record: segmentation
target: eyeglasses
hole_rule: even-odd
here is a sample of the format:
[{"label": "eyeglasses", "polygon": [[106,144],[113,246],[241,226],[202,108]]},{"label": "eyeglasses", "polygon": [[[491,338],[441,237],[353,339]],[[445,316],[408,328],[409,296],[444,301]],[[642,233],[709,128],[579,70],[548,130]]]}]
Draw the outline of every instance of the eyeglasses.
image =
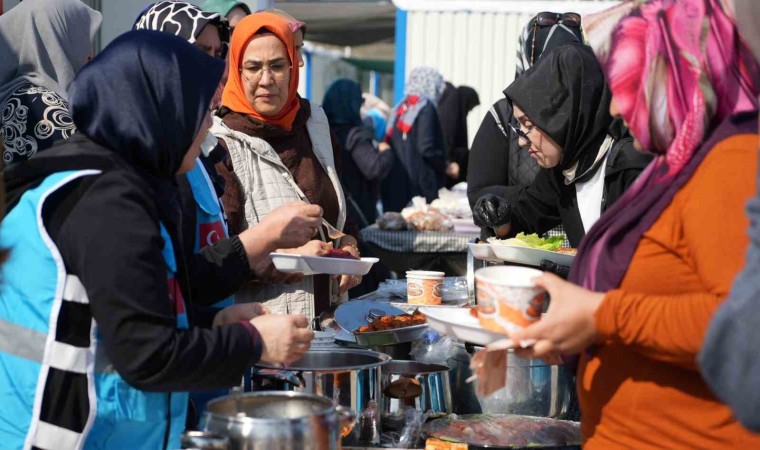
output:
[{"label": "eyeglasses", "polygon": [[571,12],[566,13],[542,12],[537,15],[533,21],[533,32],[530,64],[533,65],[535,61],[534,60],[536,37],[538,29],[549,26],[553,26],[557,24],[561,24],[569,27],[578,28],[582,31],[582,24],[581,17],[579,14]]},{"label": "eyeglasses", "polygon": [[256,82],[260,81],[265,71],[268,71],[273,80],[282,81],[288,77],[290,70],[292,66],[284,62],[276,62],[269,65],[255,65],[248,67],[244,67],[240,69],[243,78],[248,82]]},{"label": "eyeglasses", "polygon": [[532,146],[532,142],[528,135],[535,128],[535,124],[531,124],[530,126],[526,126],[526,131],[523,131],[520,125],[516,126],[510,121],[508,124],[512,131],[517,135],[519,139],[524,139],[527,143],[526,148],[530,147]]}]

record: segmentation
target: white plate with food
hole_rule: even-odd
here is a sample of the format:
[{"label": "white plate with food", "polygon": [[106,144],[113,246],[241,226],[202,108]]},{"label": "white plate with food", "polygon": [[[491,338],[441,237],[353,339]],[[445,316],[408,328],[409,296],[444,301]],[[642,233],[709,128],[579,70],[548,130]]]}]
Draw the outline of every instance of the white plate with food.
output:
[{"label": "white plate with food", "polygon": [[494,238],[488,240],[491,245],[491,250],[495,254],[496,258],[503,261],[529,265],[539,267],[542,260],[548,260],[561,265],[570,266],[574,260],[576,249],[561,247],[565,236],[553,236],[545,238],[540,238],[536,234],[526,235],[520,232],[516,237],[508,239],[502,240]]},{"label": "white plate with food", "polygon": [[270,254],[270,257],[276,269],[281,272],[286,273],[301,273],[305,275],[327,274],[334,275],[351,275],[362,276],[367,274],[373,265],[380,260],[377,258],[367,258],[355,259],[348,254],[337,250],[331,250],[330,256],[310,256],[293,254],[277,253]]},{"label": "white plate with food", "polygon": [[492,244],[482,241],[477,243],[469,243],[468,245],[470,250],[472,254],[475,259],[483,260],[491,262],[502,262],[496,255],[493,249],[496,244]]},{"label": "white plate with food", "polygon": [[484,329],[480,324],[478,319],[473,314],[470,308],[441,308],[421,307],[418,311],[426,316],[429,327],[437,331],[442,334],[455,338],[462,341],[484,346],[507,337],[501,333],[497,333]]}]

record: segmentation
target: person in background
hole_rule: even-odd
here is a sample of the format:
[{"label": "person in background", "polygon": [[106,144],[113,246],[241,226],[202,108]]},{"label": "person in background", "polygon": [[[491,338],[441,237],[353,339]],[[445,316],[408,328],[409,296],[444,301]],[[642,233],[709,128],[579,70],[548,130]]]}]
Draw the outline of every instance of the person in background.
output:
[{"label": "person in background", "polygon": [[727,406],[716,398],[698,371],[697,358],[714,311],[726,300],[748,244],[743,204],[756,192],[757,164],[758,65],[738,34],[732,13],[721,0],[630,1],[585,20],[590,44],[595,48],[613,95],[611,114],[627,121],[639,147],[657,155],[637,182],[589,231],[574,261],[569,283],[547,273],[535,281],[551,295],[551,304],[539,322],[509,335],[516,343],[535,338],[533,346],[518,352],[523,356],[559,360],[564,355],[580,354],[577,385],[580,399],[584,450],[619,448],[747,449],[760,447],[760,437],[744,429]]},{"label": "person in background", "polygon": [[[750,222],[749,234],[750,243],[745,259],[745,266],[735,280],[728,298],[720,307],[710,323],[699,359],[700,369],[705,380],[717,397],[729,405],[737,419],[750,430],[760,433],[760,392],[757,388],[757,382],[760,378],[760,362],[757,357],[757,350],[760,346],[760,310],[757,305],[760,298],[760,213],[760,190],[746,207]],[[738,28],[745,41],[753,51],[756,60],[760,62],[760,29],[756,26],[760,20],[760,4],[750,0],[734,0],[735,15]],[[760,178],[757,184],[760,188]]]},{"label": "person in background", "polygon": [[231,29],[234,30],[234,28],[240,20],[252,12],[246,3],[236,0],[205,0],[201,6],[204,11],[216,13],[226,18]]},{"label": "person in background", "polygon": [[455,87],[447,82],[446,87],[438,103],[439,116],[446,146],[446,156],[448,163],[446,171],[446,187],[450,188],[456,184],[466,180],[469,154],[469,145],[467,121],[467,117],[470,111],[480,104],[479,96],[475,90],[468,86]]},{"label": "person in background", "polygon": [[332,131],[336,134],[343,152],[343,164],[341,180],[347,193],[349,217],[363,228],[375,223],[377,216],[378,187],[380,182],[388,173],[393,163],[393,155],[388,144],[382,142],[375,146],[372,130],[363,125],[360,114],[360,109],[363,101],[361,89],[358,83],[347,79],[338,79],[329,86],[322,104]]},{"label": "person in background", "polygon": [[[493,104],[484,118],[474,138],[470,152],[467,173],[469,206],[474,207],[478,199],[487,194],[500,196],[514,186],[527,186],[532,183],[540,168],[535,159],[526,151],[519,146],[518,137],[511,129],[520,126],[514,117],[511,102],[505,97]],[[545,53],[568,43],[582,44],[584,40],[579,15],[571,13],[542,12],[526,23],[518,41],[516,80]],[[560,225],[546,233],[550,235],[565,235],[565,228]],[[569,241],[565,241],[565,246],[570,246]],[[483,238],[487,237],[489,233],[484,233]]]},{"label": "person in background", "polygon": [[[225,388],[238,384],[245,370],[260,360],[276,363],[292,362],[308,350],[312,336],[307,318],[268,314],[247,305],[236,305],[209,316],[199,307],[213,303],[190,290],[181,236],[175,176],[192,169],[211,121],[207,108],[224,67],[223,62],[205,55],[180,38],[168,34],[142,30],[123,33],[78,74],[69,91],[70,112],[79,132],[73,137],[6,171],[9,211],[0,228],[0,246],[10,249],[11,257],[3,267],[0,294],[0,325],[4,339],[0,348],[0,404],[0,438],[6,448],[179,448],[188,405],[186,391]],[[298,246],[307,240],[316,222],[295,221],[273,214],[259,225],[260,236],[271,238],[254,241],[250,253],[264,259],[276,246]],[[172,120],[165,120],[167,106],[172,108]]]},{"label": "person in background", "polygon": [[444,187],[446,166],[445,157],[445,145],[436,106],[445,87],[445,82],[441,74],[435,69],[428,67],[417,67],[409,73],[404,92],[404,99],[394,108],[388,121],[385,141],[390,143],[395,158],[390,173],[382,183],[381,194],[384,210],[398,212],[408,205],[414,196],[423,196],[429,203],[437,198],[439,189]]},{"label": "person in background", "polygon": [[604,210],[616,202],[650,161],[650,157],[636,151],[620,120],[613,119],[609,113],[610,96],[601,67],[590,48],[581,44],[566,44],[548,52],[532,67],[508,87],[505,92],[513,107],[515,117],[520,125],[512,130],[519,138],[518,144],[533,157],[542,169],[529,186],[512,186],[504,189],[501,195],[487,194],[480,198],[473,209],[475,223],[500,238],[510,237],[520,232],[542,234],[560,224],[564,225],[570,245],[578,248],[582,239]]},{"label": "person in background", "polygon": [[221,59],[225,59],[229,40],[230,32],[228,24],[224,16],[218,13],[205,11],[192,4],[186,2],[170,0],[158,2],[148,6],[138,17],[133,26],[133,30],[147,30],[160,31],[178,36],[186,40],[210,56]]},{"label": "person in background", "polygon": [[[241,20],[232,38],[229,64],[230,73],[212,131],[231,156],[216,170],[225,172],[225,194],[223,198],[229,219],[231,234],[235,234],[255,225],[265,218],[277,207],[288,202],[300,200],[323,207],[325,221],[340,231],[346,223],[346,203],[339,177],[340,154],[332,140],[327,119],[321,107],[297,96],[299,71],[292,27],[285,20],[272,13],[256,13]],[[343,276],[336,280],[317,274],[289,286],[262,284],[252,286],[235,294],[238,302],[261,302],[273,312],[299,313],[312,318],[326,310],[348,290],[361,282],[361,277]],[[295,252],[321,256],[329,247],[327,243],[316,240]],[[359,257],[355,236],[347,235],[338,240],[335,246]],[[315,237],[327,238],[326,229],[315,230]]]},{"label": "person in background", "polygon": [[362,93],[363,103],[360,112],[364,125],[374,132],[374,140],[379,143],[384,140],[390,108],[385,102],[373,94],[367,93]]},{"label": "person in background", "polygon": [[0,39],[4,44],[0,50],[0,109],[2,116],[0,127],[0,142],[4,144],[3,161],[6,168],[15,163],[26,160],[52,146],[54,142],[69,138],[77,131],[68,111],[68,87],[76,74],[91,57],[94,40],[102,21],[101,14],[77,0],[25,0],[0,17]]}]

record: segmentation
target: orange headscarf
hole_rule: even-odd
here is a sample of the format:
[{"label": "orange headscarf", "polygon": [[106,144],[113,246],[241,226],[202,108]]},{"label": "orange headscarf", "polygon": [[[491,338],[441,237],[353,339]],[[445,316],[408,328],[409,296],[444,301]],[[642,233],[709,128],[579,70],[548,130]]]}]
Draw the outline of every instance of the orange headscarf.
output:
[{"label": "orange headscarf", "polygon": [[[222,105],[238,113],[249,115],[262,122],[290,131],[300,106],[297,91],[299,83],[299,67],[295,62],[297,58],[293,33],[287,22],[280,17],[271,13],[263,12],[246,16],[236,26],[231,40],[229,58],[229,77],[222,94]],[[249,102],[246,97],[240,70],[244,53],[250,41],[260,29],[265,29],[279,38],[286,46],[291,65],[287,99],[284,107],[276,116],[265,116],[256,111]]]}]

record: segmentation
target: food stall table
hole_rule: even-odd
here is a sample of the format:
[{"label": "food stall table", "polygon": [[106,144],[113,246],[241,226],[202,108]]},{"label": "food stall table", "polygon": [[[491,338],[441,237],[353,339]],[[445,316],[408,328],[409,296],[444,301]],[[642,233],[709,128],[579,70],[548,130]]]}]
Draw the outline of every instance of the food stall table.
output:
[{"label": "food stall table", "polygon": [[361,237],[371,250],[389,269],[402,277],[407,270],[428,270],[444,272],[448,276],[462,276],[467,274],[467,261],[468,243],[480,235],[476,233],[440,232],[424,231],[398,231],[382,230],[376,224],[361,230]]}]

